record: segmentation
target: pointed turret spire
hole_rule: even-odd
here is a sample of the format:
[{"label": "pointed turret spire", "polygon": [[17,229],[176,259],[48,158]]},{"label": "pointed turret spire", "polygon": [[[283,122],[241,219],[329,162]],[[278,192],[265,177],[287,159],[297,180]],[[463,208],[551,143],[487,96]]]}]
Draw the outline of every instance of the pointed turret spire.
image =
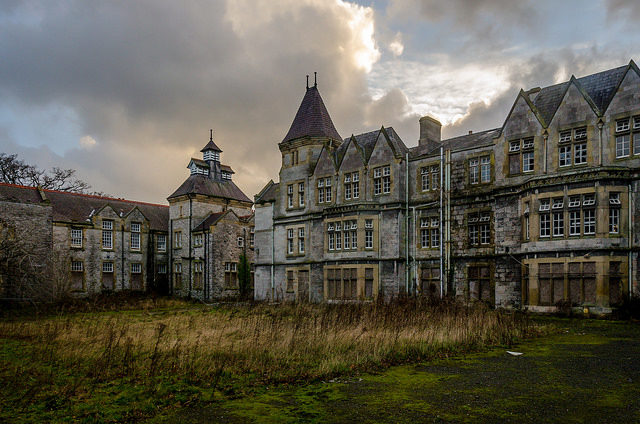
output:
[{"label": "pointed turret spire", "polygon": [[212,151],[222,152],[222,150],[214,143],[213,138],[213,131],[214,130],[210,129],[210,139],[203,149],[201,149],[201,152]]},{"label": "pointed turret spire", "polygon": [[331,119],[317,88],[317,73],[314,71],[314,85],[309,88],[307,82],[307,90],[289,130],[283,141],[284,142],[304,137],[326,137],[341,142],[342,140],[335,127]]}]

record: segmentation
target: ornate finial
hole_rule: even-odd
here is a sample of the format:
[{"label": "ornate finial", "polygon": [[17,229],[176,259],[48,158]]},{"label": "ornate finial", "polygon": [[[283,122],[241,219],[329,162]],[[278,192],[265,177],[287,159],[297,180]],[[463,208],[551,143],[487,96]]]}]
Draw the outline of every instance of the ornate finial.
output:
[{"label": "ornate finial", "polygon": [[308,91],[309,87],[309,76],[307,73],[306,78],[306,88]]},{"label": "ornate finial", "polygon": [[214,130],[210,129],[210,141],[213,141],[213,131]]},{"label": "ornate finial", "polygon": [[314,71],[314,87],[317,87],[317,72]]}]

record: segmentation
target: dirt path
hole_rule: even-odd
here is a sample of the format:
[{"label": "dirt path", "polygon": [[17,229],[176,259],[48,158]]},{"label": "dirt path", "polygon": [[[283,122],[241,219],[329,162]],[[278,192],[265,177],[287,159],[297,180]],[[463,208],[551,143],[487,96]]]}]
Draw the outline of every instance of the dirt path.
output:
[{"label": "dirt path", "polygon": [[337,382],[330,382],[289,389],[265,389],[252,397],[226,401],[204,408],[177,411],[176,415],[155,421],[187,423],[212,422],[254,422],[277,423],[291,422],[374,423],[468,422],[522,423],[571,422],[625,423],[640,422],[640,324],[585,320],[552,320],[563,330],[557,335],[524,343],[513,349],[524,354],[520,356],[512,356],[503,349],[420,365],[397,367],[383,373]]}]

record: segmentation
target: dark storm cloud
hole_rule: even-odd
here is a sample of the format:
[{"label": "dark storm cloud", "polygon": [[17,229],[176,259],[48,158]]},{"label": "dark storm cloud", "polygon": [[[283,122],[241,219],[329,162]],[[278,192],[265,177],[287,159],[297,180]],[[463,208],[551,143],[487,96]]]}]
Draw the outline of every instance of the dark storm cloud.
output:
[{"label": "dark storm cloud", "polygon": [[363,105],[371,101],[364,78],[366,67],[375,61],[377,52],[366,30],[373,27],[373,16],[360,6],[315,0],[178,2],[168,0],[102,2],[81,0],[64,2],[32,1],[3,6],[0,29],[0,100],[6,104],[19,103],[25,108],[62,103],[76,112],[81,133],[99,141],[92,149],[72,149],[65,154],[64,162],[74,162],[76,168],[88,170],[93,188],[159,202],[184,180],[190,153],[195,155],[208,139],[208,129],[213,126],[218,143],[224,151],[222,159],[234,168],[237,180],[250,197],[270,178],[276,177],[280,159],[277,144],[286,132],[304,92],[304,75],[318,70],[321,92],[339,130],[345,132],[363,123]]}]

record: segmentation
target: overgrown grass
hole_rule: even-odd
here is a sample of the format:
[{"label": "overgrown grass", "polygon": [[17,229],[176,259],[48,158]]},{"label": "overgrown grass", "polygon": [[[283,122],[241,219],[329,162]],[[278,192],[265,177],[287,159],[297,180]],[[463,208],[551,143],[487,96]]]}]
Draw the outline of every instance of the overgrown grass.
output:
[{"label": "overgrown grass", "polygon": [[218,396],[238,395],[258,385],[304,382],[377,369],[394,364],[419,361],[501,345],[508,345],[541,331],[524,315],[490,310],[480,305],[468,308],[456,303],[428,305],[416,300],[389,304],[295,305],[250,305],[210,307],[201,305],[175,304],[180,309],[146,309],[121,312],[63,314],[35,320],[25,318],[0,321],[0,385],[0,420],[18,416],[26,420],[133,421],[154,415],[164,408],[184,405],[196,401],[209,401]]}]

